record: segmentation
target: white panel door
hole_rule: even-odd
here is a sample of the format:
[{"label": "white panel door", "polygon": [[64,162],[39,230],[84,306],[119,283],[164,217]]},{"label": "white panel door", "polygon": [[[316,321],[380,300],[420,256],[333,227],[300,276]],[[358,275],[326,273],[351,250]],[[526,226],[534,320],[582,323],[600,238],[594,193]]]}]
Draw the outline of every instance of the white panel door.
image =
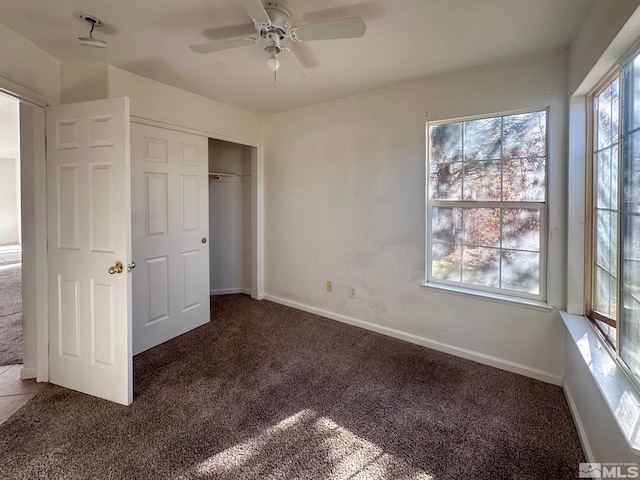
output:
[{"label": "white panel door", "polygon": [[[47,156],[47,200],[49,296],[49,352],[50,382],[75,390],[123,404],[130,404],[133,399],[132,361],[131,282],[126,268],[131,258],[130,143],[129,98],[109,99],[50,107],[46,110]],[[119,263],[124,266],[120,274],[119,268],[109,269]]]},{"label": "white panel door", "polygon": [[208,196],[208,138],[161,128],[132,123],[132,210],[133,250],[137,263],[133,276],[133,351],[135,355],[208,322],[210,317],[209,291]]}]

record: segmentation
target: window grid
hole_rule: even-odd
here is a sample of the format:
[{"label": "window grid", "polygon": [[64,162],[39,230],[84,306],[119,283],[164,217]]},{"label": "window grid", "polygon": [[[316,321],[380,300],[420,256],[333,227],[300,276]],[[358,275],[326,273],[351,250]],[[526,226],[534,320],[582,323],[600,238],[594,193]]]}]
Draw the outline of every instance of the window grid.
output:
[{"label": "window grid", "polygon": [[[546,299],[546,175],[548,151],[548,110],[538,111],[515,112],[498,116],[480,117],[444,122],[431,123],[427,125],[427,149],[430,179],[427,188],[427,283],[436,283],[454,286],[467,287],[481,291],[492,292],[543,301]],[[505,156],[505,116],[544,113],[544,155],[521,155]],[[544,162],[544,199],[540,201],[505,201],[505,162],[514,162],[533,159]],[[523,248],[505,247],[505,211],[509,209],[530,210],[536,212],[539,231],[537,250]],[[483,119],[489,120],[499,118],[500,127],[499,146],[499,158],[491,158],[491,154],[482,157],[467,159],[467,140],[469,121]],[[468,200],[468,167],[473,164],[477,165],[489,162],[499,162],[500,188],[500,200],[478,201]],[[505,271],[505,254],[511,253],[526,253],[535,255],[537,259],[537,292],[533,293],[507,286],[504,275]],[[468,242],[467,237],[469,225],[465,220],[465,213],[470,209],[497,209],[499,213],[498,245],[486,245]],[[475,247],[498,251],[497,268],[497,286],[479,285],[465,279],[465,258]],[[431,129],[436,126],[461,123],[461,140],[460,159],[432,160]],[[432,230],[434,217],[438,208],[449,208],[461,210],[462,225],[461,232],[457,229],[454,243],[434,239]],[[456,200],[435,198],[431,179],[438,176],[439,168],[450,168],[456,164],[460,165],[460,189]],[[455,269],[459,280],[450,281],[451,275],[442,275],[437,278],[434,274],[434,261],[437,260],[433,249],[439,245],[447,245],[460,252],[460,260]]]},{"label": "window grid", "polygon": [[[464,265],[462,260],[466,249],[483,248],[498,250],[500,254],[498,282],[498,287],[492,288],[462,281],[452,281],[447,279],[433,277],[431,261],[428,265],[428,281],[435,281],[446,285],[471,287],[483,291],[501,293],[509,292],[524,298],[542,299],[542,287],[539,288],[541,295],[528,295],[524,292],[517,290],[509,289],[503,285],[502,267],[503,268],[502,254],[506,252],[526,253],[537,254],[540,262],[539,284],[543,285],[544,274],[543,262],[546,250],[544,249],[542,240],[545,229],[542,228],[546,221],[543,205],[527,203],[529,204],[524,205],[516,205],[515,209],[530,210],[534,210],[538,212],[540,223],[540,233],[541,241],[539,250],[510,247],[506,249],[503,244],[503,226],[504,222],[501,221],[499,246],[494,247],[480,244],[468,243],[464,242],[456,243],[444,242],[436,240],[431,240],[429,251],[435,245],[454,245],[460,248],[461,256],[460,266],[458,267],[460,280],[464,277]],[[503,220],[504,210],[513,209],[515,208],[497,207],[495,204],[491,205],[482,204],[483,206],[473,204],[472,208],[485,208],[500,209],[501,220]],[[458,208],[465,208],[458,205],[453,205],[454,202],[443,205],[433,202],[431,207]],[[461,234],[463,237],[466,230],[463,225]]]},{"label": "window grid", "polygon": [[[592,107],[594,111],[592,117],[592,168],[593,172],[592,193],[593,214],[592,225],[593,249],[592,256],[593,267],[590,307],[589,312],[591,317],[600,322],[599,327],[612,344],[617,344],[615,327],[617,326],[617,313],[620,259],[618,253],[620,245],[618,236],[620,219],[619,210],[619,192],[617,187],[620,177],[620,167],[621,111],[615,103],[620,103],[619,73],[609,78],[593,95]],[[607,167],[609,171],[606,187],[611,196],[608,206],[600,205],[599,188],[603,167],[602,158],[608,158]],[[608,218],[609,231],[606,236],[609,246],[613,248],[614,259],[611,254],[605,255],[601,253],[604,248],[600,239],[600,218]],[[604,142],[601,130],[602,111],[609,112],[611,122],[616,121],[617,128],[613,131],[613,124],[609,125]],[[608,265],[603,264],[600,258],[608,256]],[[603,291],[608,293],[605,301],[601,297]],[[607,276],[605,285],[600,272]],[[617,95],[614,97],[614,85]],[[609,96],[605,103],[605,95]]]},{"label": "window grid", "polygon": [[[640,170],[640,55],[636,52],[634,56],[619,65],[599,86],[590,97],[590,178],[591,202],[589,206],[592,244],[588,250],[586,270],[590,272],[590,290],[587,294],[589,315],[615,350],[622,366],[629,372],[636,382],[640,381]],[[606,284],[598,273],[605,270],[617,276]],[[601,219],[609,215],[608,225]],[[607,298],[604,306],[603,293]]]}]

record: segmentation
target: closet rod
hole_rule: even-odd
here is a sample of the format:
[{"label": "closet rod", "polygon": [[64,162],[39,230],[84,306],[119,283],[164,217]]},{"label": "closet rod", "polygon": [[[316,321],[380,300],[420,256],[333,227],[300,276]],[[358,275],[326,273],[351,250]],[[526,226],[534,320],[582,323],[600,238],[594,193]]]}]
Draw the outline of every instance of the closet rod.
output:
[{"label": "closet rod", "polygon": [[235,177],[239,178],[241,177],[250,176],[251,175],[241,175],[229,173],[211,172],[208,173],[210,181],[211,180],[220,180],[222,176],[223,177]]}]

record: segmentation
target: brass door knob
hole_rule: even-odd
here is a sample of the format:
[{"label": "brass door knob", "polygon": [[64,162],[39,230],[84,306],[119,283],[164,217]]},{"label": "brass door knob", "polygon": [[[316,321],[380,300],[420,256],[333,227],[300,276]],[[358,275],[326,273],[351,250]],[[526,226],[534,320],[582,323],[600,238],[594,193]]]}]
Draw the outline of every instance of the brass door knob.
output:
[{"label": "brass door knob", "polygon": [[136,263],[132,261],[128,266],[127,269],[128,273],[129,272],[136,267]]},{"label": "brass door knob", "polygon": [[122,273],[124,268],[121,262],[117,262],[114,266],[112,266],[108,269],[108,273],[111,274],[118,274]]}]

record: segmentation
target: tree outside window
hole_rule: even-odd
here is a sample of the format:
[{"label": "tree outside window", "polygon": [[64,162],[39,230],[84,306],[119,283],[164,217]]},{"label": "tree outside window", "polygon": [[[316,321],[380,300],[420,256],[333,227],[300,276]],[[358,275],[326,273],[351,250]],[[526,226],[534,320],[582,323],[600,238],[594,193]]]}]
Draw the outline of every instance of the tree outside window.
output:
[{"label": "tree outside window", "polygon": [[431,123],[427,125],[428,147],[428,243],[427,282],[462,286],[540,300],[544,300],[544,247],[543,236],[545,229],[547,134],[547,110],[441,123]]}]

